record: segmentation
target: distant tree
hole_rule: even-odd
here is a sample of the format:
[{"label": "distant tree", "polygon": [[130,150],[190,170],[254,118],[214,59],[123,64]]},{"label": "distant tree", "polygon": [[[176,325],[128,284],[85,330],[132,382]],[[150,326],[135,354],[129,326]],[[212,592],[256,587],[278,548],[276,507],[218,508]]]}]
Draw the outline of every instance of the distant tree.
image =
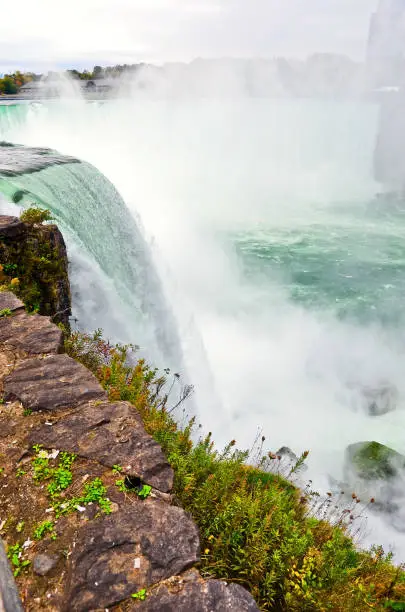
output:
[{"label": "distant tree", "polygon": [[2,93],[10,95],[11,94],[16,94],[18,90],[17,86],[11,76],[6,76],[2,79],[0,79],[0,90]]},{"label": "distant tree", "polygon": [[95,79],[104,77],[103,76],[103,68],[100,66],[94,66],[93,71],[93,78]]}]

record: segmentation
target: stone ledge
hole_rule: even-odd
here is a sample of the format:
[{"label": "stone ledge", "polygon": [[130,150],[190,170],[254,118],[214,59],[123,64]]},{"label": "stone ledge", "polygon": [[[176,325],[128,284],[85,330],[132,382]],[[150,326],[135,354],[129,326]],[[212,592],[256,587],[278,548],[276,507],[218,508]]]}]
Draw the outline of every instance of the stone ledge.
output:
[{"label": "stone ledge", "polygon": [[23,302],[12,293],[7,291],[0,291],[0,311],[8,309],[12,311],[21,310],[25,308]]},{"label": "stone ledge", "polygon": [[21,350],[30,355],[47,354],[56,354],[61,352],[63,344],[63,334],[61,330],[50,322],[48,318],[36,314],[30,315],[23,311],[13,316],[0,317],[0,343],[4,343],[16,349]]},{"label": "stone ledge", "polygon": [[11,374],[4,379],[4,396],[6,401],[18,399],[24,407],[33,410],[45,410],[49,411],[64,408],[75,408],[87,401],[94,400],[107,400],[107,395],[92,373],[82,365],[66,355],[50,355],[42,359],[36,358],[28,359],[19,364]]},{"label": "stone ledge", "polygon": [[120,464],[123,474],[140,477],[144,482],[165,493],[172,489],[174,474],[160,447],[145,430],[141,418],[132,405],[125,402],[110,403],[104,402],[98,405],[87,405],[80,407],[72,414],[62,417],[51,426],[44,425],[31,431],[29,437],[30,444],[41,444],[48,448],[55,448],[95,460],[109,468]]}]

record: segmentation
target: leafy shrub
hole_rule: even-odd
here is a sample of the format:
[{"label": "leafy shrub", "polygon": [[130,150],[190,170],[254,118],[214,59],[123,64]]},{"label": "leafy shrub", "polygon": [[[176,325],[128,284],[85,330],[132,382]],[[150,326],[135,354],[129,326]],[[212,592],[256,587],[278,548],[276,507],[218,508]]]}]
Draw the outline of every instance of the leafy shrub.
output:
[{"label": "leafy shrub", "polygon": [[50,211],[46,209],[42,209],[38,207],[34,206],[29,208],[25,210],[21,213],[20,218],[23,222],[31,225],[38,224],[42,224],[43,222],[52,220],[53,218]]}]

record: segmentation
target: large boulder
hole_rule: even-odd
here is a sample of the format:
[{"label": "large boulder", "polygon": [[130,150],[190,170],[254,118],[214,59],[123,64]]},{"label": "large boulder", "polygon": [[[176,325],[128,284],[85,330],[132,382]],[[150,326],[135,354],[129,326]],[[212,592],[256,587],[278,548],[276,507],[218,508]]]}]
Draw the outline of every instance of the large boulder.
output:
[{"label": "large boulder", "polygon": [[362,501],[368,502],[371,498],[375,499],[376,506],[387,511],[396,511],[404,494],[405,474],[405,456],[386,446],[374,441],[367,441],[350,445],[346,450],[344,472],[346,482]]}]

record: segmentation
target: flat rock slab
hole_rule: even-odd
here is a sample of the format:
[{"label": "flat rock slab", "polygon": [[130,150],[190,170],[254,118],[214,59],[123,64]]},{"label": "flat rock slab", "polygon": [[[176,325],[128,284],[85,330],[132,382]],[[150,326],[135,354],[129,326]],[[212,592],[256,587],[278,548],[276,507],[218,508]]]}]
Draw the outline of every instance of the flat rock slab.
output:
[{"label": "flat rock slab", "polygon": [[[12,293],[7,291],[0,291],[0,311],[8,309],[12,311],[15,311],[20,309],[24,309],[24,303]],[[0,217],[0,223],[1,221],[1,215]]]},{"label": "flat rock slab", "polygon": [[141,418],[134,407],[125,402],[110,403],[105,402],[97,406],[89,405],[80,408],[72,414],[61,418],[51,426],[41,426],[31,431],[29,439],[32,444],[41,444],[49,448],[55,448],[76,454],[90,459],[94,459],[108,467],[120,465],[124,474],[140,477],[143,481],[161,491],[166,492],[171,490],[173,483],[173,471],[167,461],[160,447],[144,429]]},{"label": "flat rock slab", "polygon": [[13,316],[0,317],[0,343],[4,343],[14,348],[22,350],[31,355],[46,354],[56,354],[61,351],[63,344],[63,332],[55,325],[50,322],[49,318],[38,315],[30,315],[22,311],[20,314]]},{"label": "flat rock slab", "polygon": [[108,608],[131,596],[131,594],[177,574],[194,565],[199,559],[199,539],[197,527],[185,512],[180,508],[151,500],[141,501],[135,499],[133,504],[107,517],[103,517],[85,525],[78,532],[76,546],[70,559],[67,586],[64,599],[63,612],[83,612],[91,610]]},{"label": "flat rock slab", "polygon": [[8,376],[4,380],[4,396],[7,401],[16,399],[20,401],[24,407],[33,410],[52,410],[64,408],[74,408],[91,400],[106,400],[107,396],[93,374],[82,365],[66,355],[52,355],[43,359],[35,358],[25,360]]},{"label": "flat rock slab", "polygon": [[149,595],[145,601],[139,604],[133,605],[133,609],[145,612],[196,612],[258,612],[259,608],[250,593],[238,585],[217,580],[204,581],[194,581],[183,585],[181,589],[173,592],[163,585]]}]

